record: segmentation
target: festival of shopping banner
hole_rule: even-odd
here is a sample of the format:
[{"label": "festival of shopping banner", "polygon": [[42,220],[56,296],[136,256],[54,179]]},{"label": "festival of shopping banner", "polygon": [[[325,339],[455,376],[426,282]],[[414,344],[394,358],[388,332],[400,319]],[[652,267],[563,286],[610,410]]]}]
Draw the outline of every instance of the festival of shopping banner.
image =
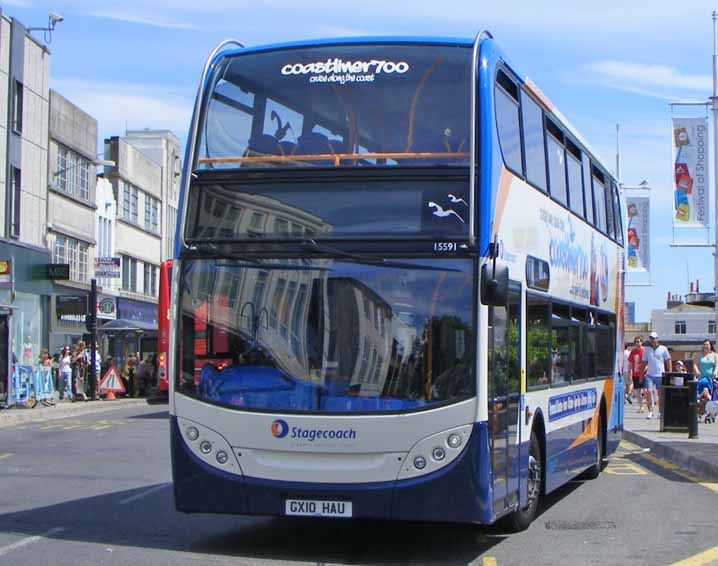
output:
[{"label": "festival of shopping banner", "polygon": [[675,227],[700,228],[708,228],[709,209],[708,200],[707,118],[685,118],[673,117],[672,121],[673,125],[674,203],[673,223]]},{"label": "festival of shopping banner", "polygon": [[626,202],[628,219],[627,228],[627,272],[648,272],[650,269],[649,220],[650,200],[648,197],[627,197]]}]

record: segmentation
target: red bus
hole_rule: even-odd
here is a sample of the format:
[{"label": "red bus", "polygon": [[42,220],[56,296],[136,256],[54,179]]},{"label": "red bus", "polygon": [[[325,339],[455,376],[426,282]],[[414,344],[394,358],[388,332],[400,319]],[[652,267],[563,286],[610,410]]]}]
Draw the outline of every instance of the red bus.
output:
[{"label": "red bus", "polygon": [[161,263],[160,270],[159,289],[158,312],[158,356],[157,360],[158,366],[158,385],[159,389],[158,393],[163,396],[168,395],[167,360],[167,356],[169,345],[169,320],[171,293],[172,260],[167,260]]}]

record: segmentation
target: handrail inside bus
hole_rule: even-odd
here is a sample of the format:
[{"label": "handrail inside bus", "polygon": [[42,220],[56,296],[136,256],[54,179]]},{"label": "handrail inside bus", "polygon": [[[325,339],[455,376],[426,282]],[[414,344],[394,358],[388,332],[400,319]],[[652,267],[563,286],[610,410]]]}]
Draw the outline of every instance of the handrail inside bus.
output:
[{"label": "handrail inside bus", "polygon": [[469,244],[472,246],[476,244],[475,223],[475,209],[476,171],[477,149],[476,145],[477,127],[478,78],[478,62],[480,42],[484,34],[493,40],[493,36],[489,30],[482,29],[476,36],[473,46],[472,58],[471,81],[471,124],[470,147],[470,174],[469,197]]},{"label": "handrail inside bus", "polygon": [[265,155],[201,158],[197,160],[198,165],[205,164],[232,163],[296,162],[309,161],[334,161],[334,166],[339,166],[341,161],[356,161],[366,159],[429,159],[466,158],[470,156],[468,152],[395,152],[391,153],[360,153],[317,154],[297,155]]}]

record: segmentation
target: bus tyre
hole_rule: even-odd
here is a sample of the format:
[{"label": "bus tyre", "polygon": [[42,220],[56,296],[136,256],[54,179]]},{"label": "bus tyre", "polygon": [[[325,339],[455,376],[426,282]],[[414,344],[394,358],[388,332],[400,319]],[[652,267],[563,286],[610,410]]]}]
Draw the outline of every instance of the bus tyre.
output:
[{"label": "bus tyre", "polygon": [[542,462],[541,447],[535,431],[532,431],[530,440],[528,468],[527,475],[527,505],[523,508],[519,508],[510,515],[511,521],[510,522],[511,528],[515,531],[521,531],[527,529],[535,517],[538,507],[542,489]]},{"label": "bus tyre", "polygon": [[599,416],[599,422],[597,434],[597,442],[596,459],[593,465],[587,470],[585,475],[589,479],[595,479],[598,477],[604,466],[604,437],[605,435],[603,421],[603,413],[601,412]]}]

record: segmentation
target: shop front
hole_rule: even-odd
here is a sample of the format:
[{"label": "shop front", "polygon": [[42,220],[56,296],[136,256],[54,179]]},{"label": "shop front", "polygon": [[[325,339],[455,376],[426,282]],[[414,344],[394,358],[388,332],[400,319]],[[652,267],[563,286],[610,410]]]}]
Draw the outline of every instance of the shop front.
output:
[{"label": "shop front", "polygon": [[56,287],[55,292],[50,301],[51,324],[50,339],[50,354],[59,353],[64,346],[68,346],[73,350],[80,340],[86,340],[88,336],[86,325],[86,318],[88,293],[80,290],[67,288]]},{"label": "shop front", "polygon": [[37,364],[41,350],[48,347],[48,307],[52,286],[47,277],[46,265],[50,263],[50,255],[47,250],[19,243],[0,241],[0,312],[0,340],[4,346],[0,344],[0,378],[4,382],[0,388],[0,402],[7,402],[8,383],[11,377],[12,369],[14,364],[32,365]]}]

